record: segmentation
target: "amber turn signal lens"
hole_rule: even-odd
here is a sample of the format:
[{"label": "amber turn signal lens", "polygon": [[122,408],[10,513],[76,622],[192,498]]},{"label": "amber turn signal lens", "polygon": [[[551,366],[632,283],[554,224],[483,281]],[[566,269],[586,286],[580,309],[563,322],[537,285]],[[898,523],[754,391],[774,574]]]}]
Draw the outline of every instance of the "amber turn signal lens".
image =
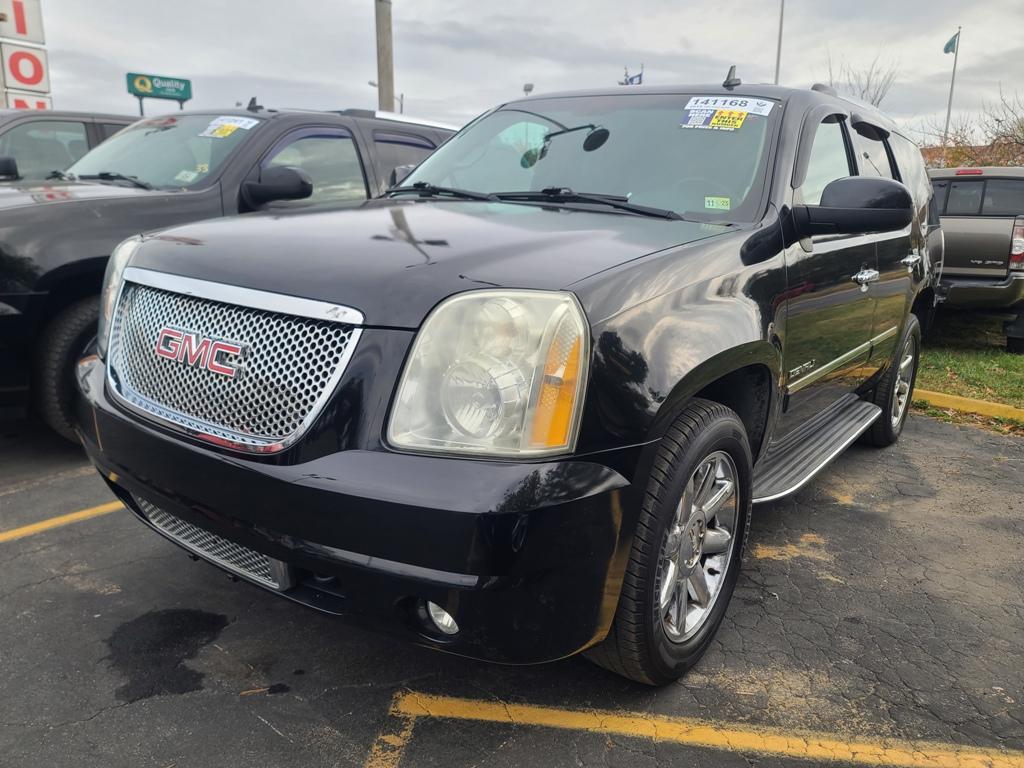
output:
[{"label": "amber turn signal lens", "polygon": [[549,349],[543,373],[543,378],[534,416],[531,443],[532,448],[557,448],[569,445],[574,412],[575,401],[579,387],[580,358],[582,345],[580,336],[572,332],[567,323],[563,325]]}]

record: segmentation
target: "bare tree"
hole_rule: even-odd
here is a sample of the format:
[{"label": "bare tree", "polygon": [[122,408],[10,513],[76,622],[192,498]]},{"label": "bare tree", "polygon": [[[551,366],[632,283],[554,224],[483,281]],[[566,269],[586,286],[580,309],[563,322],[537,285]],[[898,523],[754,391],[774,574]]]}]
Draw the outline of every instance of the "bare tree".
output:
[{"label": "bare tree", "polygon": [[1019,93],[1009,96],[1001,90],[998,101],[986,105],[974,116],[954,116],[947,137],[940,120],[934,118],[917,129],[922,138],[926,162],[933,167],[982,166],[1009,166],[1024,165],[1024,98]]},{"label": "bare tree", "polygon": [[1000,88],[999,100],[994,104],[985,106],[981,120],[981,128],[990,140],[991,144],[1002,147],[1004,154],[1015,158],[1018,163],[1024,155],[1024,99],[1019,92],[1009,96]]},{"label": "bare tree", "polygon": [[836,92],[845,93],[875,106],[880,105],[893,86],[899,74],[899,67],[897,63],[884,61],[879,52],[866,68],[856,68],[844,58],[835,66],[830,50],[827,55],[828,83]]}]

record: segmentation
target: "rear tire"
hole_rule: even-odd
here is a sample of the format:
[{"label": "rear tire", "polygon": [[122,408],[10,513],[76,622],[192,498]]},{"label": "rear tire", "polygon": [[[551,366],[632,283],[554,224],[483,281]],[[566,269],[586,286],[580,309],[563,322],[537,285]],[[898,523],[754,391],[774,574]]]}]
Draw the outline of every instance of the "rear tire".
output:
[{"label": "rear tire", "polygon": [[864,441],[877,447],[885,447],[896,443],[903,429],[909,412],[920,359],[921,345],[921,330],[917,316],[910,314],[892,361],[874,390],[871,401],[882,409],[882,413],[865,434]]},{"label": "rear tire", "polygon": [[72,419],[75,390],[74,376],[76,363],[87,347],[96,338],[99,307],[98,297],[91,296],[71,304],[52,318],[36,341],[33,357],[33,369],[32,392],[34,409],[41,419],[59,435],[72,442],[77,442]]},{"label": "rear tire", "polygon": [[[686,407],[662,439],[649,478],[628,561],[615,618],[606,640],[585,653],[591,661],[627,678],[650,685],[663,685],[678,679],[700,659],[709,646],[722,619],[736,583],[750,519],[752,462],[748,439],[742,420],[728,407],[697,398]],[[697,590],[697,580],[705,586]]]}]

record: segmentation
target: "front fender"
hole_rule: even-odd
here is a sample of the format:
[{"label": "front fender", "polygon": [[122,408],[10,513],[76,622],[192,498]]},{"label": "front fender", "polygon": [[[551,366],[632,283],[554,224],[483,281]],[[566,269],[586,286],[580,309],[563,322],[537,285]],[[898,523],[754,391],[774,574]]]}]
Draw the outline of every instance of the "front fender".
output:
[{"label": "front fender", "polygon": [[781,254],[765,262],[745,268],[735,259],[735,270],[655,297],[593,326],[593,360],[588,405],[581,432],[581,448],[594,450],[657,440],[686,401],[722,377],[747,366],[765,366],[773,383],[779,382],[782,369],[781,347],[776,330],[784,323],[785,301],[776,301],[786,286]]}]

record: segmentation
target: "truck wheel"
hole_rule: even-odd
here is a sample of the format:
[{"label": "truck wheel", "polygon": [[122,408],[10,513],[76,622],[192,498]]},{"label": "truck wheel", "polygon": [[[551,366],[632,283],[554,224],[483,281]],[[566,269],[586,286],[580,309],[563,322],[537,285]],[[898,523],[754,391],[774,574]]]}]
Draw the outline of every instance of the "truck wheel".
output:
[{"label": "truck wheel", "polygon": [[61,436],[73,442],[78,442],[73,428],[72,414],[75,386],[74,377],[75,365],[88,345],[96,338],[99,307],[98,297],[91,296],[71,304],[51,319],[37,339],[33,355],[33,371],[32,390],[35,411],[45,423]]},{"label": "truck wheel", "polygon": [[882,409],[882,413],[865,434],[865,442],[878,447],[889,446],[898,440],[908,415],[920,357],[921,343],[921,332],[918,318],[910,314],[894,359],[876,387],[871,400]]},{"label": "truck wheel", "polygon": [[650,685],[663,685],[678,679],[700,659],[709,645],[723,617],[737,579],[750,517],[752,462],[746,430],[738,416],[725,406],[697,398],[682,412],[662,440],[650,476],[635,533],[615,617],[607,639],[585,653],[594,663],[633,680]]},{"label": "truck wheel", "polygon": [[1017,354],[1024,354],[1024,338],[1007,336],[1006,347],[1007,352]]}]

